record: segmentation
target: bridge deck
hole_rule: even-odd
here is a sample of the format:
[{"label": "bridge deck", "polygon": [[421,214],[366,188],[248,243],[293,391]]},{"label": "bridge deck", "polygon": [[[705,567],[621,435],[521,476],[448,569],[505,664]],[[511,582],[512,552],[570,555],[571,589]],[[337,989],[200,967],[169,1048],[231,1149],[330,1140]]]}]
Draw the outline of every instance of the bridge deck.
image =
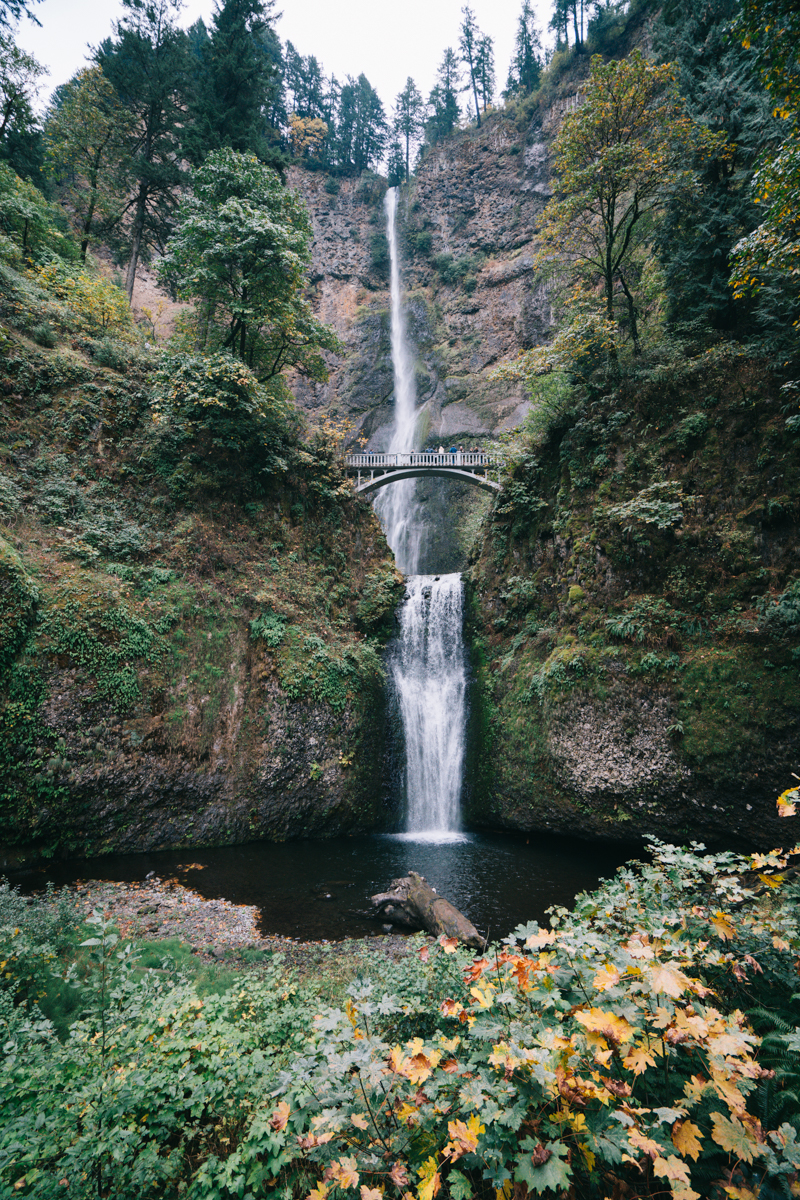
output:
[{"label": "bridge deck", "polygon": [[347,474],[354,478],[355,490],[362,493],[370,492],[397,480],[432,476],[463,480],[479,487],[496,492],[500,490],[499,479],[490,477],[490,470],[497,476],[499,463],[491,456],[479,451],[461,451],[442,453],[430,451],[413,451],[394,453],[361,453],[348,455],[345,460]]}]

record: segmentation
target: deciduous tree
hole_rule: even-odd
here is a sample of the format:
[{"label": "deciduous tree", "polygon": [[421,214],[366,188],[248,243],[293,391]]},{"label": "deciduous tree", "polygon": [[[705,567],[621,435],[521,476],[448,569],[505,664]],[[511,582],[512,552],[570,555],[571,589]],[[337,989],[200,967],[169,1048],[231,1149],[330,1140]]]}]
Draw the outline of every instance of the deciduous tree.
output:
[{"label": "deciduous tree", "polygon": [[196,300],[196,336],[203,350],[226,350],[250,366],[262,380],[269,380],[289,366],[318,379],[327,375],[322,352],[339,348],[335,334],[315,317],[303,293],[310,256],[311,225],[305,208],[298,194],[282,185],[276,172],[253,156],[225,149],[212,152],[192,177],[192,190],[181,203],[177,228],[158,267],[161,276],[181,298]]},{"label": "deciduous tree", "polygon": [[606,319],[615,321],[617,300],[620,295],[633,344],[638,347],[637,311],[631,267],[638,250],[652,238],[654,218],[680,180],[690,181],[689,159],[699,147],[716,148],[722,139],[690,121],[675,85],[673,67],[651,63],[636,49],[627,59],[604,63],[599,55],[592,58],[591,72],[581,106],[566,116],[554,147],[558,192],[546,207],[538,262],[555,261],[560,271],[566,266],[574,275],[602,286]]},{"label": "deciduous tree", "polygon": [[83,69],[59,91],[58,102],[48,114],[45,129],[45,144],[51,170],[76,221],[80,232],[81,260],[85,261],[89,240],[99,225],[115,221],[124,203],[119,187],[120,171],[132,132],[132,113],[122,105],[111,84],[98,66]]}]

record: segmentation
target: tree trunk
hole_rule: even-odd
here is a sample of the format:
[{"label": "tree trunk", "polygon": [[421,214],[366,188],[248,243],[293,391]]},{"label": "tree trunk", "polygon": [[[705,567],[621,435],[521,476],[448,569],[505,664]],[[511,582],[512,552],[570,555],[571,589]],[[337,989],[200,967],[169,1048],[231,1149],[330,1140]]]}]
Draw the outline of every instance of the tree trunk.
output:
[{"label": "tree trunk", "polygon": [[477,950],[484,950],[486,942],[469,920],[444,898],[439,896],[423,877],[412,871],[406,877],[392,880],[388,892],[370,897],[377,915],[394,924],[410,929],[423,929],[436,937],[443,935],[456,938],[465,945]]},{"label": "tree trunk", "polygon": [[132,299],[141,248],[145,215],[146,191],[144,187],[140,186],[137,202],[130,258],[126,276],[125,287],[129,302],[132,303]]}]

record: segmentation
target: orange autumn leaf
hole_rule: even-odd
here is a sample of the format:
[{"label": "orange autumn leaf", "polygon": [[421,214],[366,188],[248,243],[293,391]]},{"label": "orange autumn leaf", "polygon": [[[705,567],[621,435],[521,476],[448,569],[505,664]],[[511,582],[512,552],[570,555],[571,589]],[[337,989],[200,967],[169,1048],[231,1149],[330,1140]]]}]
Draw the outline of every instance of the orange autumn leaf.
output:
[{"label": "orange autumn leaf", "polygon": [[355,1158],[343,1158],[334,1161],[330,1168],[331,1176],[338,1184],[342,1189],[347,1190],[354,1188],[359,1184],[359,1176],[356,1166],[356,1162]]}]

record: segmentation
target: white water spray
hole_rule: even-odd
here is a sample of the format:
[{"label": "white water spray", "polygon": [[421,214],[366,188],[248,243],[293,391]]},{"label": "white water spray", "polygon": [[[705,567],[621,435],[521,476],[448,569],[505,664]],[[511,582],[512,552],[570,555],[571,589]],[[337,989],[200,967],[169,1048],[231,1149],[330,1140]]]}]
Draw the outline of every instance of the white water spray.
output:
[{"label": "white water spray", "polygon": [[[442,841],[459,839],[461,794],[465,748],[466,706],[466,663],[463,642],[463,584],[458,573],[437,577],[418,574],[424,533],[413,480],[391,483],[379,492],[375,507],[400,570],[407,576],[407,599],[400,612],[400,633],[391,660],[390,669],[404,729],[406,756],[405,780],[407,799],[406,834],[409,838]],[[418,448],[414,361],[407,339],[402,296],[396,226],[397,189],[388,190],[385,203],[391,266],[391,345],[394,376],[395,420],[387,452],[405,452]]]}]

